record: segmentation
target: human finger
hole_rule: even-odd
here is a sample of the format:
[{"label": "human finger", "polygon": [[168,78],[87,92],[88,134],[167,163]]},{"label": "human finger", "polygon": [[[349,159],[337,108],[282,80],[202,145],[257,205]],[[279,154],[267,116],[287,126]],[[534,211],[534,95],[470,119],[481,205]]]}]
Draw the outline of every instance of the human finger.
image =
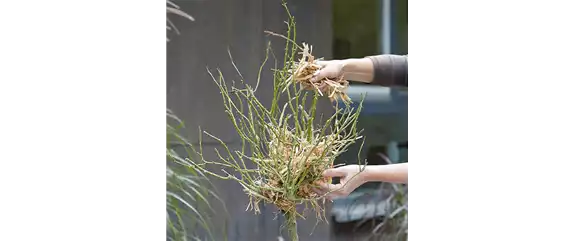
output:
[{"label": "human finger", "polygon": [[324,78],[321,76],[319,76],[320,72],[320,70],[317,70],[313,75],[310,80],[312,82],[317,82],[317,80]]},{"label": "human finger", "polygon": [[322,183],[324,184],[320,184],[320,188],[315,189],[319,196],[327,199],[332,200],[338,197],[345,196],[344,192],[342,191],[342,187],[344,187],[340,184],[328,184]]},{"label": "human finger", "polygon": [[325,196],[328,192],[329,191],[321,188],[312,188],[313,192],[314,192],[320,197]]},{"label": "human finger", "polygon": [[319,183],[319,187],[321,190],[329,192],[337,189],[339,185],[340,184],[333,184],[327,183],[321,182],[323,183]]},{"label": "human finger", "polygon": [[331,77],[329,76],[331,71],[330,70],[324,68],[328,68],[328,67],[331,62],[329,61],[316,61],[315,63],[320,66],[320,67],[321,68],[314,72],[312,79],[311,77],[311,82],[316,82],[321,79]]},{"label": "human finger", "polygon": [[318,60],[314,62],[316,64],[322,67],[322,68],[326,66],[327,66],[330,61],[320,60]]},{"label": "human finger", "polygon": [[336,168],[331,168],[329,169],[328,169],[323,172],[323,176],[326,177],[345,177],[347,174],[348,173],[340,169]]}]

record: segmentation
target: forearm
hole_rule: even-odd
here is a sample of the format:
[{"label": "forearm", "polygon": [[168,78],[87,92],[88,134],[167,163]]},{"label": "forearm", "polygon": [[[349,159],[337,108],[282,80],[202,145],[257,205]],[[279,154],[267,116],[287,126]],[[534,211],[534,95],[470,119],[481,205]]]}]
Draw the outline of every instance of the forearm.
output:
[{"label": "forearm", "polygon": [[349,59],[343,60],[343,73],[346,79],[383,86],[407,86],[408,78],[408,57],[406,56],[385,54],[383,55],[372,56],[358,59]]},{"label": "forearm", "polygon": [[367,165],[364,170],[366,179],[369,182],[382,182],[397,183],[401,183],[408,184],[408,163],[401,163],[399,164],[377,165]]},{"label": "forearm", "polygon": [[368,58],[353,58],[349,59],[341,60],[343,64],[343,69],[342,69],[345,79],[355,81],[367,83],[372,83],[374,76],[374,67],[373,62]]}]

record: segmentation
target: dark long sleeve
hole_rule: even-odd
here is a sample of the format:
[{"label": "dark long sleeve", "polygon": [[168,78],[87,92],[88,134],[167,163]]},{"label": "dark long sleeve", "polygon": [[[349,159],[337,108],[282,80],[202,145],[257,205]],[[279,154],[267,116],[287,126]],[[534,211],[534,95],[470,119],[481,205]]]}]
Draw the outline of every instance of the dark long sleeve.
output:
[{"label": "dark long sleeve", "polygon": [[393,86],[398,86],[407,87],[408,79],[408,56],[386,54],[384,55],[373,56],[367,57],[373,62],[374,68],[374,78],[372,84],[390,87]]}]

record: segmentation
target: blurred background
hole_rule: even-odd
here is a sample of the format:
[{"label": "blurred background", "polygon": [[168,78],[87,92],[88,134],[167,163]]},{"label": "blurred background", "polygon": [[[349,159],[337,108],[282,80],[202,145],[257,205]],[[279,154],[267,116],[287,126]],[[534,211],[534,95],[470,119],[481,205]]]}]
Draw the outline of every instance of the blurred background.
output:
[{"label": "blurred background", "polygon": [[[282,59],[284,43],[280,38],[266,36],[263,32],[267,30],[278,33],[285,33],[287,17],[280,0],[180,0],[174,2],[180,9],[193,17],[195,21],[176,16],[167,15],[179,31],[168,31],[167,56],[167,107],[187,126],[181,132],[193,145],[198,143],[198,126],[220,138],[231,147],[238,147],[240,141],[223,110],[223,105],[219,91],[206,70],[220,68],[227,80],[240,80],[229,58],[228,48],[238,68],[248,83],[254,83],[260,66],[263,61],[267,42],[271,41],[277,59]],[[408,54],[408,0],[288,0],[288,6],[297,23],[297,42],[306,42],[313,45],[313,55],[327,59],[359,58],[379,54]],[[376,183],[369,183],[346,198],[335,201],[327,205],[327,215],[329,223],[319,222],[313,217],[298,222],[299,240],[399,240],[407,238],[393,233],[406,231],[406,187]],[[210,210],[205,204],[190,202],[198,211],[183,218],[189,232],[203,240],[256,241],[271,241],[286,236],[281,233],[282,218],[273,206],[261,206],[262,214],[256,215],[245,211],[248,201],[240,186],[236,182],[211,179],[213,193],[206,192]],[[348,91],[352,99],[366,93],[365,107],[359,123],[361,129],[365,129],[366,142],[359,154],[359,146],[353,146],[337,162],[350,164],[366,159],[369,164],[388,164],[408,161],[407,118],[407,90],[352,83]],[[270,70],[272,63],[268,63],[264,68],[258,93],[263,102],[270,101],[272,96],[272,76]],[[176,143],[168,143],[168,147],[186,157],[185,149]],[[327,113],[333,111],[330,102],[321,103],[320,112]],[[206,153],[218,144],[205,140],[203,143]],[[197,213],[201,213],[209,225],[197,221]]]}]

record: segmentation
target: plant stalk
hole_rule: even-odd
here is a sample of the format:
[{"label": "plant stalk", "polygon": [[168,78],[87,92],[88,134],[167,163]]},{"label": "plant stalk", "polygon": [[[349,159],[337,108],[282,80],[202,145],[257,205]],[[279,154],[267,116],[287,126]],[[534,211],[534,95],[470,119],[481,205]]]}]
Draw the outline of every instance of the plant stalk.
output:
[{"label": "plant stalk", "polygon": [[295,213],[289,212],[285,214],[287,224],[287,228],[289,232],[289,235],[292,241],[298,241],[297,222]]}]

